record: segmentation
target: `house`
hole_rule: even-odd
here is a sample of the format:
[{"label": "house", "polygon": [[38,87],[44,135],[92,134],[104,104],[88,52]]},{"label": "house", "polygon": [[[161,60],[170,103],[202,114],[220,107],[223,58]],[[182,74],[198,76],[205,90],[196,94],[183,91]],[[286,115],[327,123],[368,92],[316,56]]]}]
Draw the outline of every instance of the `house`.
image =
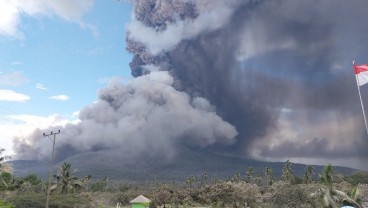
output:
[{"label": "house", "polygon": [[142,195],[140,195],[134,199],[131,202],[130,200],[131,208],[149,208],[151,201],[151,200]]}]

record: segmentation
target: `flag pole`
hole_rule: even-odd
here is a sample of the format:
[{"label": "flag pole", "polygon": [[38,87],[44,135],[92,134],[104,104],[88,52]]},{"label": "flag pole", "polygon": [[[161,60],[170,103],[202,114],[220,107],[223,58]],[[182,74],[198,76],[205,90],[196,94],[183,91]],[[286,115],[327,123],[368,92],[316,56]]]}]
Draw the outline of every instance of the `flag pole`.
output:
[{"label": "flag pole", "polygon": [[353,61],[353,68],[357,84],[358,92],[361,104],[363,115],[365,126],[367,134],[368,136],[368,129],[366,117],[363,103],[361,95],[359,81],[357,77],[357,74],[355,72],[355,61]]}]

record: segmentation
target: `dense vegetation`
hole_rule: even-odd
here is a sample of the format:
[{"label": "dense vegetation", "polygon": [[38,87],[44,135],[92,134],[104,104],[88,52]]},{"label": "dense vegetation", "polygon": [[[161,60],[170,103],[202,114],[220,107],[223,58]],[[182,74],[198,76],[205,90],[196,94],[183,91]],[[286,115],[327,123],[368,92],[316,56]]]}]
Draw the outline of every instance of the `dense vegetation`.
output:
[{"label": "dense vegetation", "polygon": [[[368,173],[360,172],[347,176],[336,173],[331,165],[327,165],[322,173],[315,173],[312,166],[307,166],[303,177],[298,177],[294,175],[291,161],[285,161],[281,178],[274,178],[271,167],[265,167],[263,173],[258,173],[251,167],[245,167],[244,173],[237,173],[225,180],[216,178],[206,173],[200,176],[191,176],[182,182],[155,182],[140,184],[127,184],[109,181],[107,177],[94,180],[91,176],[77,177],[78,169],[72,169],[72,165],[68,163],[61,165],[53,179],[51,190],[50,207],[116,207],[117,202],[127,207],[130,201],[141,193],[152,200],[152,207],[160,206],[165,207],[253,207],[257,208],[280,207],[329,207],[333,208],[348,205],[356,207],[362,207],[364,196],[368,196]],[[15,177],[12,173],[12,169],[5,161],[7,157],[3,156],[0,160],[0,207],[8,208],[15,207],[45,207],[47,183],[43,181],[34,173],[24,177]]]}]

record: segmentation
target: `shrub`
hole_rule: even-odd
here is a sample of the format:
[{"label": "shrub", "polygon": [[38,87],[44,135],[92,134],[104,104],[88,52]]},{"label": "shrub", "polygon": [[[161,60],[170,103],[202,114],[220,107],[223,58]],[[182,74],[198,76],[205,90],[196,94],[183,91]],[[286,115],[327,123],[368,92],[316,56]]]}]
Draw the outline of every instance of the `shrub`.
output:
[{"label": "shrub", "polygon": [[15,208],[14,204],[0,200],[0,207],[3,208]]},{"label": "shrub", "polygon": [[91,189],[92,192],[101,192],[106,191],[107,186],[107,182],[102,180],[100,181],[98,181],[92,184]]},{"label": "shrub", "polygon": [[258,198],[261,196],[259,188],[257,185],[248,183],[242,181],[240,182],[220,182],[211,186],[208,186],[203,189],[198,197],[201,199],[199,202],[210,204],[216,207],[229,207],[227,206],[236,207],[243,207],[247,206],[254,207]]},{"label": "shrub", "polygon": [[[54,208],[81,207],[94,207],[92,206],[88,206],[92,203],[91,202],[88,198],[82,195],[72,194],[53,194],[50,198],[50,208]],[[47,196],[43,193],[32,193],[26,192],[28,193],[18,194],[13,196],[8,200],[11,202],[16,206],[14,207],[29,207],[36,208],[40,207],[41,208],[45,207],[46,197]]]},{"label": "shrub", "polygon": [[13,175],[11,173],[3,172],[0,175],[0,191],[4,191],[9,189],[11,186],[13,182]]},{"label": "shrub", "polygon": [[34,185],[38,185],[42,183],[41,179],[35,174],[30,174],[32,175],[25,176],[23,179],[24,182],[28,182],[30,184],[36,186]]},{"label": "shrub", "polygon": [[313,207],[308,198],[309,194],[304,192],[298,185],[294,185],[286,184],[277,191],[273,197],[272,202],[274,203],[275,207],[288,207],[292,208],[299,207]]},{"label": "shrub", "polygon": [[346,181],[355,186],[359,184],[368,184],[368,172],[358,172],[350,176],[346,176],[345,179]]}]

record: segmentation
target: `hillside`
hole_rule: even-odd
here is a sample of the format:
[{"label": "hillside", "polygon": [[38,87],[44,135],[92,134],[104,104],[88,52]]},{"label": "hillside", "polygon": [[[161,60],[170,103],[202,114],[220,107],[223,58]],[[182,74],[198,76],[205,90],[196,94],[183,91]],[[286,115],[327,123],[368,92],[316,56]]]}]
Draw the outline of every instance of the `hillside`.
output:
[{"label": "hillside", "polygon": [[[169,159],[165,158],[152,158],[147,155],[138,157],[122,158],[117,154],[103,151],[91,152],[75,155],[57,163],[55,168],[64,162],[68,162],[72,164],[72,168],[78,168],[80,176],[91,174],[94,179],[102,178],[106,176],[111,180],[133,182],[143,182],[159,180],[160,181],[181,181],[186,179],[191,176],[200,176],[206,173],[210,176],[220,178],[227,178],[239,172],[243,178],[249,166],[255,169],[255,175],[263,175],[264,167],[271,167],[275,177],[280,177],[283,165],[283,162],[267,162],[221,155],[216,154],[209,152],[194,150],[188,148],[179,153],[173,158]],[[20,160],[16,160],[11,162],[14,168],[15,175],[22,176],[33,173],[40,175],[44,179],[48,177],[49,169],[49,161]],[[295,175],[300,176],[304,174],[306,167],[304,164],[293,164],[292,168]],[[335,167],[336,171],[343,174],[350,174],[354,172],[354,169],[343,167]],[[322,171],[323,166],[314,166],[316,175]]]}]

